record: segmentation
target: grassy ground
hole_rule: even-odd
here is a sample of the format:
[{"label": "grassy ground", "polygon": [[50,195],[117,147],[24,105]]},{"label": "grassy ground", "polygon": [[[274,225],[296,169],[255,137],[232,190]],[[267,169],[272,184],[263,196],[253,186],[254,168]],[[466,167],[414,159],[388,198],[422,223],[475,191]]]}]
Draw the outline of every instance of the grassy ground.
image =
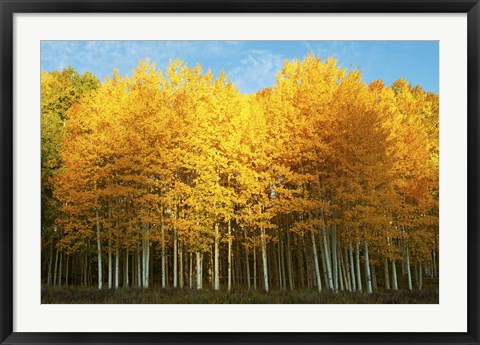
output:
[{"label": "grassy ground", "polygon": [[260,291],[220,291],[204,290],[200,291],[187,289],[165,289],[155,288],[143,289],[135,288],[105,289],[101,290],[91,287],[55,287],[55,288],[42,288],[42,304],[434,304],[438,303],[438,289],[432,288],[427,288],[421,291],[416,290],[412,291],[404,290],[394,291],[390,290],[376,292],[372,294],[339,292],[338,294],[326,291],[319,294],[315,291],[308,290],[286,291],[272,291],[267,294]]}]

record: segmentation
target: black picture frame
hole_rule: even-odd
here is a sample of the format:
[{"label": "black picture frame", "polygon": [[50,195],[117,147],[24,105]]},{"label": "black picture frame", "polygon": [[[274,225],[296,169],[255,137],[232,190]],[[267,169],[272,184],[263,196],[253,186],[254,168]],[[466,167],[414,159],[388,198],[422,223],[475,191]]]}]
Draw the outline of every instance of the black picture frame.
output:
[{"label": "black picture frame", "polygon": [[[394,1],[378,0],[232,0],[186,0],[128,0],[112,1],[78,0],[74,1],[60,0],[0,0],[1,17],[0,70],[1,90],[0,94],[1,114],[0,120],[1,140],[0,160],[1,168],[0,191],[1,214],[0,233],[0,340],[2,344],[183,344],[210,343],[263,344],[271,343],[294,344],[312,343],[357,344],[388,343],[407,344],[479,344],[479,255],[480,245],[478,233],[479,227],[479,134],[479,102],[480,96],[479,59],[480,5],[478,0],[398,0]],[[143,13],[148,12],[171,13],[177,12],[202,13],[252,12],[265,13],[432,13],[467,13],[468,41],[468,232],[468,331],[464,333],[19,333],[13,332],[13,230],[13,182],[15,177],[13,167],[13,46],[14,42],[13,17],[15,13],[93,13]]]}]

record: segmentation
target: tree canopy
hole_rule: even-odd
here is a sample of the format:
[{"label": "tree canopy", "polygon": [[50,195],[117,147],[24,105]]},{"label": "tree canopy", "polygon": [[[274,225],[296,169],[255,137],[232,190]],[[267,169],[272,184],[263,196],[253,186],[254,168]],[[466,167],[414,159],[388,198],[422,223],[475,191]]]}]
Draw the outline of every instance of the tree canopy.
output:
[{"label": "tree canopy", "polygon": [[[301,60],[285,61],[274,85],[255,94],[242,95],[222,71],[217,78],[212,71],[173,60],[163,72],[147,60],[142,60],[130,75],[121,76],[116,71],[101,84],[90,72],[81,75],[71,68],[58,72],[42,72],[42,197],[43,281],[47,284],[101,284],[107,276],[109,287],[130,284],[146,287],[157,282],[163,286],[202,288],[207,281],[215,288],[237,286],[268,289],[306,288],[357,291],[378,289],[377,274],[383,272],[383,287],[398,289],[397,264],[406,277],[406,288],[412,289],[412,280],[421,288],[424,276],[436,278],[438,267],[439,134],[438,96],[400,78],[388,87],[380,79],[367,85],[361,78],[361,71],[341,68],[333,57],[323,60],[312,54]],[[62,258],[67,261],[62,270]]]}]

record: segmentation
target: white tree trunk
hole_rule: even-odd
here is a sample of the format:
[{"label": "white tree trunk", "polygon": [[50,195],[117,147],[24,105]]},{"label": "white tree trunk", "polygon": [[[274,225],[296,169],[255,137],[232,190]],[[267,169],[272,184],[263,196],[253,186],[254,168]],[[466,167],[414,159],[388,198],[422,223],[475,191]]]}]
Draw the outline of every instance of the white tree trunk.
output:
[{"label": "white tree trunk", "polygon": [[[247,242],[247,237],[246,232],[243,228],[245,243],[245,261],[246,265],[247,281],[247,285],[249,291],[251,289],[250,274],[249,256]],[[229,221],[229,225],[230,227],[230,223]],[[229,230],[229,234],[230,236],[230,232]],[[230,269],[230,266],[229,267]]]},{"label": "white tree trunk", "polygon": [[108,252],[108,289],[111,289],[112,285],[112,254],[111,245],[111,241],[109,238],[108,243],[108,247],[109,245]]},{"label": "white tree trunk", "polygon": [[227,280],[227,290],[229,291],[231,290],[232,282],[232,247],[231,228],[231,222],[229,219],[228,224],[228,244],[227,263],[227,269],[228,273],[226,274],[228,275]]},{"label": "white tree trunk", "polygon": [[257,267],[256,252],[256,248],[254,245],[253,250],[253,274],[254,282],[253,280],[254,286],[254,290],[258,289],[257,288]]},{"label": "white tree trunk", "polygon": [[[143,288],[148,288],[148,276],[149,260],[148,253],[149,245],[148,241],[145,237],[142,241],[142,284]],[[142,227],[144,231],[144,236],[148,235],[147,234],[146,224],[142,224]]]},{"label": "white tree trunk", "polygon": [[140,258],[141,258],[140,250],[138,242],[137,243],[137,283],[139,287],[142,287],[141,274],[141,262]]},{"label": "white tree trunk", "polygon": [[360,255],[359,242],[357,239],[355,247],[356,251],[356,262],[357,280],[357,290],[361,292],[362,290],[361,270],[360,265]]},{"label": "white tree trunk", "polygon": [[[145,284],[148,289],[149,285],[149,281],[150,261],[150,241],[148,238],[146,241],[146,248],[147,252],[146,257],[146,284]],[[149,235],[149,228],[148,230],[148,237]]]},{"label": "white tree trunk", "polygon": [[193,289],[193,253],[190,252],[189,255],[189,288],[192,289]]},{"label": "white tree trunk", "polygon": [[197,251],[196,254],[196,262],[197,280],[197,285],[196,283],[197,290],[200,290],[202,287],[202,260],[201,253]]},{"label": "white tree trunk", "polygon": [[398,290],[397,272],[396,271],[396,264],[395,260],[392,260],[392,276],[393,290]]},{"label": "white tree trunk", "polygon": [[214,226],[215,228],[214,250],[214,290],[220,290],[219,275],[219,227],[217,222],[216,221]]},{"label": "white tree trunk", "polygon": [[282,291],[284,287],[283,284],[283,280],[284,282],[283,275],[284,273],[282,269],[282,254],[281,256],[282,250],[282,241],[280,231],[278,228],[277,233],[278,238],[277,245],[277,254],[278,252],[277,258],[278,274],[279,286]]},{"label": "white tree trunk", "polygon": [[126,266],[125,270],[126,274],[125,281],[125,286],[128,287],[129,285],[129,252],[127,251],[125,252],[126,256],[126,260],[125,262]]},{"label": "white tree trunk", "polygon": [[326,263],[326,259],[325,250],[321,248],[323,248],[323,241],[322,236],[320,232],[321,231],[319,228],[318,232],[319,236],[319,248],[320,254],[319,261],[321,257],[321,260],[324,280],[326,285],[326,289],[329,289],[328,278],[327,268]]},{"label": "white tree trunk", "polygon": [[173,287],[176,288],[177,288],[178,284],[178,275],[177,277],[178,267],[177,256],[178,242],[176,230],[174,227],[173,232]]},{"label": "white tree trunk", "polygon": [[409,249],[407,244],[406,249],[406,267],[408,279],[408,284],[409,290],[412,290],[412,278],[411,273],[410,262]]},{"label": "white tree trunk", "polygon": [[145,288],[146,288],[146,268],[147,264],[146,259],[146,241],[144,238],[142,241],[142,287]]},{"label": "white tree trunk", "polygon": [[119,285],[119,250],[117,245],[116,249],[115,258],[115,289],[118,289]]},{"label": "white tree trunk", "polygon": [[352,288],[353,292],[356,292],[356,285],[355,268],[353,256],[353,249],[351,241],[349,241],[349,253],[350,265],[350,269]]},{"label": "white tree trunk", "polygon": [[96,210],[96,219],[97,245],[97,252],[98,272],[98,289],[102,289],[103,282],[102,267],[102,253],[101,246],[100,227],[100,223],[99,219],[98,210]]},{"label": "white tree trunk", "polygon": [[368,247],[368,243],[366,240],[364,244],[365,251],[364,256],[365,254],[365,270],[367,289],[367,293],[370,294],[372,293],[372,279],[370,269],[369,258]]},{"label": "white tree trunk", "polygon": [[334,224],[332,227],[332,236],[331,243],[332,253],[333,269],[334,291],[338,293],[339,285],[339,277],[337,249],[336,225]]},{"label": "white tree trunk", "polygon": [[339,269],[339,276],[340,290],[342,291],[346,290],[350,291],[350,289],[348,285],[348,281],[346,277],[345,266],[345,264],[343,260],[342,248],[341,247],[340,241],[338,241],[337,254],[338,260],[337,258]]},{"label": "white tree trunk", "polygon": [[322,290],[321,275],[318,260],[318,254],[316,245],[315,238],[313,231],[310,231],[310,235],[312,244],[312,248],[314,263],[316,281],[317,289],[320,294]]},{"label": "white tree trunk", "polygon": [[161,226],[161,285],[164,290],[166,287],[166,257],[165,242],[164,229],[163,225],[163,221],[162,219]]},{"label": "white tree trunk", "polygon": [[262,227],[260,228],[261,232],[261,239],[262,259],[263,267],[264,287],[265,291],[268,292],[269,290],[268,274],[267,255],[266,242],[266,238],[265,229]]},{"label": "white tree trunk", "polygon": [[179,269],[179,287],[182,288],[184,287],[184,282],[183,257],[183,242],[180,242],[178,247],[178,251]]},{"label": "white tree trunk", "polygon": [[294,291],[294,279],[293,275],[292,258],[291,248],[290,241],[290,234],[287,228],[286,232],[287,242],[287,251],[286,256],[287,254],[287,270],[289,283],[289,287],[290,291]]},{"label": "white tree trunk", "polygon": [[347,288],[348,291],[352,292],[352,285],[351,281],[349,264],[348,251],[347,247],[345,246],[343,251],[341,251],[341,260],[343,269],[344,277],[344,278]]},{"label": "white tree trunk", "polygon": [[328,288],[331,290],[335,289],[334,288],[332,273],[332,269],[330,253],[329,248],[329,243],[326,231],[328,230],[325,226],[322,232],[323,237],[324,255],[327,270]]}]

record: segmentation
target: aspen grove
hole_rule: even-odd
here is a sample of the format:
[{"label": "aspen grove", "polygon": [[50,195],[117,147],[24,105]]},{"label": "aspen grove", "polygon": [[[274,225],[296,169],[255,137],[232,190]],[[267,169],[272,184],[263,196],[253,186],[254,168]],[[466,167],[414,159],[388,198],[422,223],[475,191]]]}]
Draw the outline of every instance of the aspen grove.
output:
[{"label": "aspen grove", "polygon": [[439,97],[400,78],[388,87],[380,79],[369,84],[362,81],[360,71],[340,68],[333,58],[322,60],[312,54],[302,60],[285,61],[274,85],[255,94],[243,95],[222,71],[217,78],[212,71],[203,71],[201,66],[190,67],[179,61],[172,61],[163,72],[147,60],[141,61],[131,74],[122,76],[115,72],[101,83],[89,72],[82,75],[71,68],[41,74],[42,158],[42,284],[49,286],[81,285],[101,288],[144,287],[226,290],[243,289],[268,291],[306,289],[372,293],[376,290],[422,289],[425,279],[438,278],[439,178]]}]

